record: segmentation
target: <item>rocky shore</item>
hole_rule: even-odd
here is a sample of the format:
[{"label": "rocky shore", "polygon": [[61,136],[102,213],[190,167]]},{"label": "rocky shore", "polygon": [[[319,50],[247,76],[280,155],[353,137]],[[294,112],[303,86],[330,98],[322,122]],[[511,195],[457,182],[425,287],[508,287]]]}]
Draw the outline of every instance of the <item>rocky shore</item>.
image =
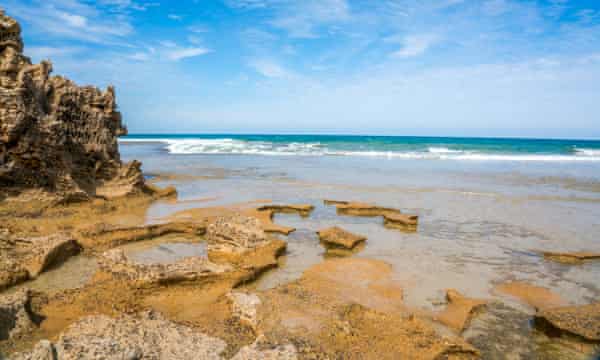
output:
[{"label": "rocky shore", "polygon": [[[158,201],[177,202],[175,188],[160,189],[144,179],[139,162],[121,162],[116,138],[126,133],[117,109],[113,87],[103,91],[90,87],[81,87],[62,77],[50,76],[51,63],[33,64],[25,55],[19,24],[0,10],[0,359],[31,360],[93,359],[282,359],[509,359],[502,346],[512,346],[513,338],[504,332],[508,325],[543,336],[550,349],[541,359],[563,358],[586,359],[600,351],[600,303],[573,305],[548,289],[523,282],[495,284],[494,293],[511,300],[471,298],[453,289],[444,289],[433,310],[406,305],[406,284],[398,280],[390,263],[359,256],[371,239],[336,225],[313,229],[314,246],[326,249],[321,260],[304,271],[300,278],[267,289],[254,286],[260,277],[285,265],[288,243],[296,228],[277,225],[279,214],[290,214],[299,221],[309,220],[316,208],[314,204],[272,204],[268,200],[225,206],[187,209],[149,223],[147,209]],[[421,226],[419,217],[396,208],[352,201],[324,200],[324,204],[337,207],[333,222],[341,216],[359,217],[397,235],[413,235]],[[168,261],[142,262],[127,251],[129,245],[148,243],[159,246],[174,242],[202,246],[205,252]],[[34,290],[32,284],[49,272],[63,270],[70,261],[83,258],[95,264],[88,278],[75,271],[78,285],[53,288],[53,292]],[[541,261],[558,261],[572,266],[598,258],[595,254],[542,252]],[[520,303],[525,309],[514,309],[510,301]]]}]

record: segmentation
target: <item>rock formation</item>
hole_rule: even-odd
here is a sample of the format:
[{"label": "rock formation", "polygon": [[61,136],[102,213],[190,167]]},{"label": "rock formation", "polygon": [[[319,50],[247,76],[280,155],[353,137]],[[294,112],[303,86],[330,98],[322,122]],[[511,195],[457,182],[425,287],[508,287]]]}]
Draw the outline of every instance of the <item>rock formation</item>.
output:
[{"label": "rock formation", "polygon": [[[365,236],[354,234],[347,231],[336,226],[318,231],[317,234],[321,242],[326,248],[329,254],[330,253],[340,249],[347,250],[353,250],[360,244],[364,243],[367,239]],[[350,255],[348,254],[340,253],[340,255]]]},{"label": "rock formation", "polygon": [[[105,91],[89,86],[81,87],[61,76],[50,76],[52,65],[48,60],[35,65],[23,52],[24,48],[19,23],[0,10],[0,195],[15,195],[29,189],[42,189],[68,199],[85,199],[98,194],[107,197],[125,195],[132,192],[146,190],[139,163],[123,164],[120,159],[117,138],[127,133],[116,105],[114,88],[110,85]],[[100,191],[106,185],[111,191]],[[116,185],[122,186],[117,192]]]}]

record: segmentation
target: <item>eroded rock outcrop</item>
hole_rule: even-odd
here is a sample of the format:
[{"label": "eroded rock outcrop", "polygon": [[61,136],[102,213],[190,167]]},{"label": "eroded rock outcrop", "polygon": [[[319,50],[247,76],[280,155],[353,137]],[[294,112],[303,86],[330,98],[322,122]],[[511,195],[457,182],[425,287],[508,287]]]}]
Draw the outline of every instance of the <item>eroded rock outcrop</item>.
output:
[{"label": "eroded rock outcrop", "polygon": [[116,139],[127,132],[121,121],[121,114],[117,110],[114,87],[108,87],[104,92],[92,86],[79,86],[62,76],[51,76],[52,64],[48,60],[35,65],[23,52],[24,48],[19,24],[0,9],[0,195],[14,195],[30,189],[43,189],[69,201],[87,199],[92,196],[101,195],[107,197],[127,195],[135,192],[150,191],[145,186],[139,163],[124,165],[121,161]]}]

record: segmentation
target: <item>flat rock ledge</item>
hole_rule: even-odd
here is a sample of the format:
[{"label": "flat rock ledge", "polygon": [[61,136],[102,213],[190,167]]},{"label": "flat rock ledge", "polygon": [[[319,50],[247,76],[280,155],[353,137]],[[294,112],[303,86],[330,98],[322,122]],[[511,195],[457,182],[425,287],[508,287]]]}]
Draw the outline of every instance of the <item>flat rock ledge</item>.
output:
[{"label": "flat rock ledge", "polygon": [[570,306],[554,308],[541,311],[536,314],[535,319],[536,325],[545,328],[554,329],[564,333],[578,337],[590,342],[600,343],[600,302],[588,305],[580,306]]},{"label": "flat rock ledge", "polygon": [[546,259],[557,262],[565,264],[580,264],[587,261],[596,260],[600,260],[600,253],[590,252],[558,252],[542,251],[541,253]]},{"label": "flat rock ledge", "polygon": [[386,214],[395,213],[400,214],[400,210],[394,208],[384,207],[373,204],[358,202],[341,201],[333,200],[324,200],[324,205],[335,205],[337,210],[337,214],[344,215],[371,217],[383,216]]},{"label": "flat rock ledge", "polygon": [[278,213],[284,213],[291,214],[296,213],[303,217],[308,217],[313,210],[314,210],[314,206],[309,204],[303,204],[299,205],[265,205],[256,209],[259,211],[269,211],[273,214]]},{"label": "flat rock ledge", "polygon": [[396,213],[388,213],[383,215],[384,221],[384,226],[388,228],[402,230],[416,230],[418,223],[418,219],[419,219],[417,215],[411,215]]},{"label": "flat rock ledge", "polygon": [[400,210],[393,208],[380,206],[373,204],[359,202],[355,202],[331,200],[324,200],[324,205],[332,205],[336,206],[336,210],[339,215],[357,216],[364,217],[383,217],[385,227],[392,229],[407,231],[416,231],[418,224],[419,217],[416,215],[403,214]]},{"label": "flat rock ledge", "polygon": [[154,224],[142,226],[126,227],[117,227],[100,224],[92,228],[81,231],[78,235],[81,243],[85,244],[87,248],[101,249],[110,248],[125,244],[132,242],[136,242],[173,234],[186,234],[196,236],[204,235],[206,231],[206,224],[202,223],[180,222],[168,222],[170,223]]},{"label": "flat rock ledge", "polygon": [[325,246],[328,249],[336,249],[341,248],[347,250],[351,250],[360,244],[365,242],[367,239],[365,236],[354,234],[336,226],[322,230],[318,231],[317,234],[320,240]]},{"label": "flat rock ledge", "polygon": [[114,249],[103,253],[99,261],[100,268],[116,277],[135,282],[141,286],[162,285],[166,285],[185,282],[196,282],[202,280],[212,280],[217,278],[234,269],[226,264],[216,264],[204,258],[196,257],[192,257],[186,258],[178,262],[170,264],[142,264],[136,263],[130,260],[121,249]]}]

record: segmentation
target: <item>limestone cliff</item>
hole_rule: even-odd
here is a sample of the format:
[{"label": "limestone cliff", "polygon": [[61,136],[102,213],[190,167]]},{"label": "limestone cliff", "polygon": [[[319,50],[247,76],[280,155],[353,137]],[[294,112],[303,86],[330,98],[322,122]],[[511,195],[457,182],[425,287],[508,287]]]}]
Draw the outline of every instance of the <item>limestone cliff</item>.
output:
[{"label": "limestone cliff", "polygon": [[122,195],[146,189],[139,163],[123,164],[120,159],[117,138],[127,133],[116,105],[114,87],[108,87],[105,92],[90,86],[79,86],[62,76],[50,76],[52,65],[48,60],[35,65],[25,56],[20,25],[0,8],[0,195],[17,194],[29,189],[42,189],[57,195],[73,198],[87,198],[99,195],[103,196]]}]

